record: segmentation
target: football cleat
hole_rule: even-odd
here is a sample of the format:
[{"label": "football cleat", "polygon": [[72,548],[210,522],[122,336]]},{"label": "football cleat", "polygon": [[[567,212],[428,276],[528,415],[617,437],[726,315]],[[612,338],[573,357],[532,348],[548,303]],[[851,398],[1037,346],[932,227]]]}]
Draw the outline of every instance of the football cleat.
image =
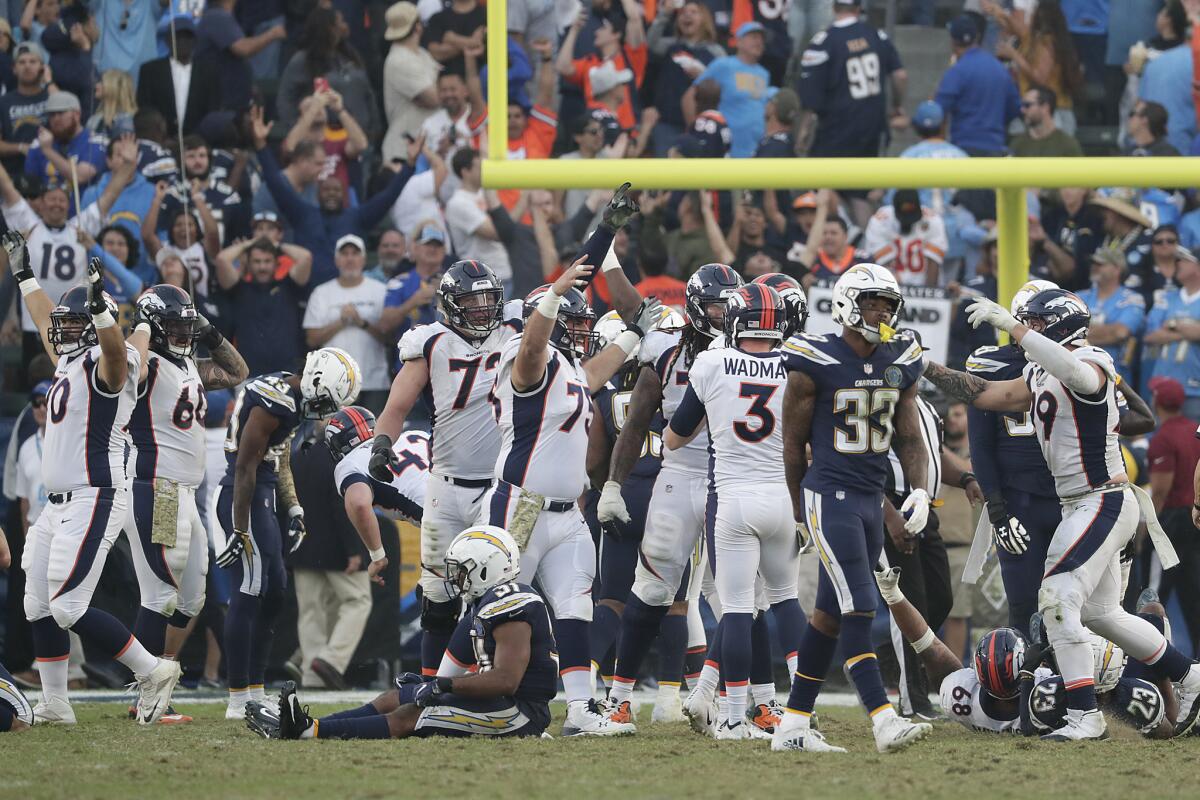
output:
[{"label": "football cleat", "polygon": [[261,737],[267,739],[279,739],[284,738],[281,734],[280,718],[263,704],[257,701],[251,701],[246,704],[245,717],[247,728]]},{"label": "football cleat", "polygon": [[747,716],[751,725],[768,736],[774,735],[776,725],[779,723],[783,710],[774,699],[768,703],[757,705],[748,711]]},{"label": "football cleat", "polygon": [[843,753],[848,752],[843,748],[830,745],[819,730],[812,726],[813,719],[809,717],[808,724],[804,724],[802,715],[785,713],[776,726],[772,740],[771,749],[776,752],[793,751],[831,753]]},{"label": "football cleat", "polygon": [[1083,711],[1075,709],[1067,709],[1066,725],[1056,730],[1041,736],[1042,740],[1059,742],[1089,740],[1099,740],[1108,738],[1107,727],[1103,714],[1097,709]]},{"label": "football cleat", "polygon": [[585,704],[577,702],[570,703],[562,732],[563,737],[581,735],[605,736],[631,734],[636,732],[636,726],[631,722],[615,722],[602,714],[594,699],[589,699]]},{"label": "football cleat", "polygon": [[[193,717],[183,714],[178,713],[170,704],[158,723],[160,724],[178,724],[193,722]],[[128,716],[130,720],[137,720],[137,714],[136,706],[129,706],[128,711]]]},{"label": "football cleat", "polygon": [[300,739],[304,733],[313,727],[315,723],[308,712],[308,707],[302,707],[298,699],[295,682],[289,681],[284,683],[280,693],[276,714],[280,725],[281,738],[290,739]]},{"label": "football cleat", "polygon": [[225,715],[225,720],[244,720],[246,713],[246,707],[249,701],[247,700],[237,700],[231,698],[228,703]]},{"label": "football cleat", "polygon": [[888,717],[874,725],[874,735],[877,749],[881,754],[899,750],[926,737],[932,730],[932,725],[923,722],[916,723],[893,712]]},{"label": "football cleat", "polygon": [[715,696],[708,693],[697,687],[692,689],[683,705],[683,713],[687,718],[693,730],[697,733],[711,738],[715,735],[718,719],[718,708]]},{"label": "football cleat", "polygon": [[1179,707],[1174,736],[1183,736],[1200,730],[1198,723],[1200,719],[1200,664],[1193,664],[1188,673],[1178,685]]},{"label": "football cleat", "polygon": [[635,713],[631,701],[624,700],[607,709],[597,703],[597,710],[611,722],[618,724],[635,724]]},{"label": "football cleat", "polygon": [[48,701],[43,701],[36,704],[33,710],[35,725],[45,724],[76,725],[76,719],[73,709],[67,699],[55,697]]},{"label": "football cleat", "polygon": [[731,724],[727,719],[717,727],[714,738],[718,740],[747,740],[754,738],[749,729],[751,726],[747,723],[739,721]]},{"label": "football cleat", "polygon": [[653,709],[651,719],[652,723],[671,723],[684,721],[685,717],[683,711],[682,699],[678,687],[672,686],[660,687]]},{"label": "football cleat", "polygon": [[137,705],[137,722],[141,725],[149,725],[159,722],[169,707],[172,693],[181,675],[181,665],[177,662],[159,658],[156,665],[149,674],[138,680],[139,697]]}]

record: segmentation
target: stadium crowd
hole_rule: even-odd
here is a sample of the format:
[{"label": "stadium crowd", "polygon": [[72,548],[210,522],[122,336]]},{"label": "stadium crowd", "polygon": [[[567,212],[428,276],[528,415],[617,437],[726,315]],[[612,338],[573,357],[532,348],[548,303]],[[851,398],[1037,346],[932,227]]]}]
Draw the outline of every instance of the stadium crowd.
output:
[{"label": "stadium crowd", "polygon": [[[330,345],[351,353],[365,375],[359,403],[379,414],[398,365],[396,344],[407,330],[436,320],[435,292],[444,269],[459,258],[485,261],[504,282],[506,298],[519,298],[558,276],[599,222],[611,191],[484,190],[480,166],[489,114],[506,113],[510,159],[905,157],[1200,156],[1194,74],[1200,81],[1200,0],[980,0],[901,3],[901,22],[927,26],[926,37],[950,40],[950,60],[927,97],[911,91],[906,52],[879,29],[883,5],[839,0],[583,0],[508,0],[508,108],[488,108],[485,7],[476,0],[383,3],[370,0],[11,0],[0,5],[0,206],[9,227],[26,232],[36,275],[53,299],[83,279],[88,256],[103,259],[106,287],[127,313],[143,288],[163,282],[182,287],[244,357],[251,376],[300,368],[307,352]],[[830,283],[860,260],[888,266],[906,290],[931,292],[956,304],[997,294],[996,204],[993,192],[952,188],[849,192],[814,186],[787,191],[640,192],[640,217],[617,233],[611,254],[640,293],[682,311],[685,281],[703,263],[728,263],[746,279],[781,271],[811,287]],[[1153,438],[1128,439],[1126,450],[1180,529],[1190,524],[1193,425],[1200,416],[1200,193],[1177,187],[1130,189],[1029,191],[1029,273],[1080,293],[1092,310],[1091,342],[1109,350],[1123,375],[1168,421]],[[379,612],[398,634],[397,610],[373,611],[364,549],[336,502],[312,501],[309,541],[293,556],[304,684],[342,687],[368,617]],[[45,502],[37,468],[51,366],[8,271],[0,284],[0,343],[11,354],[4,391],[19,397],[4,478],[12,561],[19,564],[21,535]],[[9,567],[4,663],[33,682],[19,568]],[[957,585],[975,522],[964,492],[949,489],[943,526]],[[208,633],[201,681],[220,683],[221,570],[212,569],[208,605],[197,626]],[[220,447],[234,394],[216,390],[207,397],[212,482],[225,466]],[[301,500],[330,492],[329,463],[298,449],[293,465]],[[948,364],[957,368],[995,332],[970,328],[961,309],[951,316]],[[969,640],[970,592],[955,590],[945,614],[947,643],[960,656]],[[947,447],[967,456],[965,406],[942,402]],[[1193,643],[1200,630],[1200,576],[1178,586]],[[603,275],[589,289],[598,314],[614,305]],[[71,679],[116,682],[111,665],[95,664]]]}]

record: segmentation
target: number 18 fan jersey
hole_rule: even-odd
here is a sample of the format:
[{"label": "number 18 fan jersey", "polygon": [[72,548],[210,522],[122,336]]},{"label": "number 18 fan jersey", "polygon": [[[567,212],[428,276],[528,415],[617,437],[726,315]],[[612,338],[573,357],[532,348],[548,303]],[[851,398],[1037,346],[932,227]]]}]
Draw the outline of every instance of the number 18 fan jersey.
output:
[{"label": "number 18 fan jersey", "polygon": [[334,480],[338,493],[343,496],[349,487],[356,483],[364,483],[373,491],[375,507],[385,511],[385,516],[394,519],[405,518],[419,524],[422,518],[430,452],[430,436],[423,431],[413,430],[402,433],[393,445],[393,450],[399,461],[399,466],[391,468],[391,479],[385,483],[370,476],[369,469],[372,442],[369,438],[345,456],[335,467]]},{"label": "number 18 fan jersey", "polygon": [[[25,232],[30,268],[53,305],[57,304],[62,295],[83,280],[86,274],[87,250],[78,240],[78,228],[94,236],[98,235],[102,222],[99,207],[93,202],[63,227],[53,228],[44,223],[24,199],[13,206],[4,209],[4,216],[9,228]],[[22,331],[37,332],[37,328],[22,301],[21,310]]]},{"label": "number 18 fan jersey", "polygon": [[205,474],[206,452],[205,420],[206,398],[198,372],[191,358],[171,359],[157,353],[149,353],[147,357],[147,374],[139,389],[138,401],[129,422],[129,431],[136,449],[134,461],[134,478],[150,480],[160,477],[191,487],[198,487]]}]

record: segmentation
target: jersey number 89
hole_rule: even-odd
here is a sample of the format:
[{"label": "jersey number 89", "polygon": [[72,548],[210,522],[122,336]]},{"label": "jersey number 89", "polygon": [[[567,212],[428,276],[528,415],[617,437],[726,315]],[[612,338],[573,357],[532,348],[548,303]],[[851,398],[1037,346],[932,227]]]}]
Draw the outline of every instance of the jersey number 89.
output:
[{"label": "jersey number 89", "polygon": [[847,428],[837,426],[834,430],[834,447],[838,452],[850,454],[885,453],[889,450],[893,429],[892,419],[900,394],[899,389],[883,388],[872,390],[855,388],[836,390],[833,400],[834,414],[843,414]]}]

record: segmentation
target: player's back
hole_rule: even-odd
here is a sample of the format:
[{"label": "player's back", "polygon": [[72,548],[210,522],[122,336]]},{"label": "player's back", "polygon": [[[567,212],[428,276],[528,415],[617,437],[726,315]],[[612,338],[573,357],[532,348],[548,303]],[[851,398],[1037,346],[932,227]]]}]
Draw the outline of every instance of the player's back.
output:
[{"label": "player's back", "polygon": [[205,474],[205,437],[206,395],[194,361],[190,358],[170,358],[158,353],[147,353],[147,374],[138,389],[139,395],[129,422],[129,432],[137,452],[134,461],[134,477],[143,480],[163,478],[188,486],[198,486]]},{"label": "player's back", "polygon": [[546,703],[553,699],[557,692],[558,678],[558,654],[549,616],[543,599],[533,588],[525,584],[513,582],[495,586],[483,595],[470,609],[471,641],[479,671],[485,672],[493,668],[496,646],[494,630],[507,622],[522,622],[530,625],[530,641],[529,660],[523,677],[514,696],[528,701]]},{"label": "player's back", "polygon": [[[632,393],[631,389],[617,388],[610,381],[592,398],[609,442],[614,445],[626,422]],[[664,424],[661,412],[655,412],[652,418],[638,458],[628,476],[629,481],[654,481],[662,466],[663,452],[662,436]]]},{"label": "player's back", "polygon": [[1119,421],[1115,367],[1110,356],[1100,347],[1086,346],[1075,350],[1073,355],[1100,366],[1107,376],[1103,388],[1094,396],[1088,397],[1075,393],[1035,362],[1025,366],[1024,377],[1033,395],[1034,428],[1047,465],[1054,478],[1055,488],[1060,498],[1076,497],[1111,482],[1115,476],[1124,474],[1125,468],[1117,436]]},{"label": "player's back", "polygon": [[873,136],[876,150],[886,122],[885,82],[900,63],[894,47],[885,35],[859,20],[846,24],[836,23],[814,37],[802,55],[800,90],[803,106],[819,111],[818,129],[813,144],[815,155],[850,154]]},{"label": "player's back", "polygon": [[242,387],[237,394],[228,425],[224,445],[227,463],[226,473],[221,482],[225,486],[232,486],[242,434],[254,408],[261,408],[279,420],[279,424],[269,435],[266,453],[257,467],[256,481],[272,483],[277,480],[278,459],[284,451],[290,438],[300,423],[301,394],[299,390],[291,387],[287,382],[291,375],[285,371],[263,375],[253,379]]},{"label": "player's back", "polygon": [[140,364],[136,349],[126,345],[128,374],[124,383],[114,393],[100,389],[98,370],[101,354],[100,346],[96,345],[80,353],[60,357],[47,400],[46,428],[42,464],[43,482],[47,493],[62,493],[87,487],[122,487],[126,481],[125,453],[129,440],[126,428],[135,405],[137,380]]},{"label": "player's back", "polygon": [[[1016,703],[1000,701],[989,695],[980,682],[973,668],[967,667],[951,673],[944,678],[939,689],[940,702],[944,713],[951,719],[973,730],[989,732],[1016,732],[1020,729],[1019,707]],[[1037,670],[1036,679],[1048,679],[1054,674],[1044,667]]]},{"label": "player's back", "polygon": [[871,493],[882,492],[890,468],[888,456],[893,432],[893,417],[902,392],[918,380],[923,368],[921,344],[910,333],[900,331],[891,341],[879,345],[865,358],[858,355],[842,337],[837,335],[801,334],[786,341],[782,351],[784,368],[805,373],[813,382],[816,394],[810,436],[813,458],[804,478],[803,487],[819,493],[849,490]]},{"label": "player's back", "polygon": [[380,482],[370,475],[369,469],[372,441],[368,439],[345,456],[334,468],[334,481],[340,495],[344,495],[348,488],[355,483],[366,483],[374,494],[374,505],[386,511],[389,518],[406,518],[419,523],[422,519],[431,444],[429,433],[417,430],[403,432],[397,439],[392,448],[400,464],[390,467],[391,477],[387,482]]},{"label": "player's back", "polygon": [[715,459],[713,473],[717,490],[742,484],[784,483],[782,415],[782,401],[787,375],[778,349],[761,352],[748,352],[735,347],[707,350],[699,354],[689,374],[690,386],[704,406]]},{"label": "player's back", "polygon": [[[659,377],[662,388],[661,411],[665,428],[681,403],[686,392],[691,364],[685,352],[680,352],[684,346],[682,333],[676,331],[651,331],[646,335],[639,352],[639,358],[643,365],[654,368]],[[662,466],[692,477],[703,478],[708,477],[709,455],[709,437],[706,430],[702,430],[682,449],[664,451]]]}]

